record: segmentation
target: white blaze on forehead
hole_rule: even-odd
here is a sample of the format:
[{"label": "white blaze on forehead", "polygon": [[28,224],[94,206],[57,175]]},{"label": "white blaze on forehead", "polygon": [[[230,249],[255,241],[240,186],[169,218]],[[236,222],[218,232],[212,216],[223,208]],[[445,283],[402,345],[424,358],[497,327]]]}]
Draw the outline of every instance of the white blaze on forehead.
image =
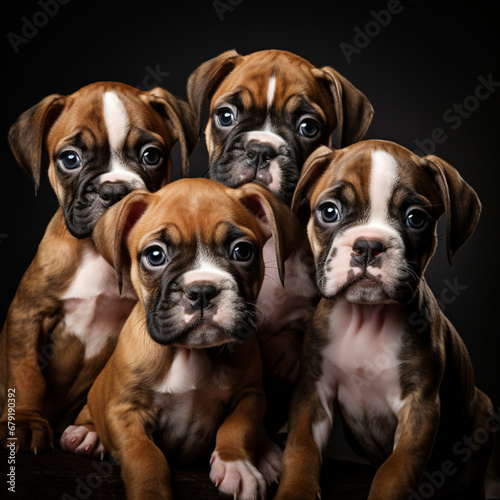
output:
[{"label": "white blaze on forehead", "polygon": [[103,109],[104,119],[108,135],[108,140],[111,153],[110,166],[109,173],[102,175],[100,179],[100,183],[106,182],[125,182],[131,185],[135,189],[142,188],[146,188],[144,181],[137,173],[130,170],[123,162],[120,151],[123,147],[130,125],[128,114],[122,101],[114,91],[106,91],[103,97]]},{"label": "white blaze on forehead", "polygon": [[370,206],[371,210],[370,221],[386,221],[388,213],[388,205],[392,195],[397,178],[398,165],[393,156],[380,150],[371,152],[371,157],[372,161],[371,166],[370,189]]},{"label": "white blaze on forehead", "polygon": [[270,77],[268,84],[267,93],[267,106],[269,109],[272,105],[272,104],[274,97],[276,86],[276,78],[274,74]]},{"label": "white blaze on forehead", "polygon": [[103,105],[104,119],[108,134],[108,138],[111,151],[115,152],[122,146],[127,134],[130,123],[124,104],[114,91],[106,91],[103,97]]}]

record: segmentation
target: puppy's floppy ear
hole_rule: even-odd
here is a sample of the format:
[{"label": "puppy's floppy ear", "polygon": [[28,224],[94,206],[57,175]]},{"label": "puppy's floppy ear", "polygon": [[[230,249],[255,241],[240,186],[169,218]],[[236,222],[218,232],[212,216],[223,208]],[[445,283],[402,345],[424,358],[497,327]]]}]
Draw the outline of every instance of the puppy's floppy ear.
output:
[{"label": "puppy's floppy ear", "polygon": [[149,191],[141,189],[132,191],[131,193],[108,209],[99,219],[93,231],[92,237],[97,249],[102,256],[115,270],[117,278],[119,290],[122,291],[122,273],[123,267],[130,266],[130,257],[127,246],[127,238],[131,230],[144,214],[150,203],[153,195]]},{"label": "puppy's floppy ear", "polygon": [[370,102],[363,93],[356,88],[345,78],[332,67],[325,66],[320,69],[313,69],[313,74],[319,79],[323,80],[328,86],[333,97],[338,129],[338,148],[342,148],[354,143],[363,138],[371,122],[374,111]]},{"label": "puppy's floppy ear", "polygon": [[163,116],[167,118],[172,124],[176,137],[180,142],[182,162],[182,173],[183,177],[188,177],[189,161],[189,157],[196,145],[199,138],[197,124],[196,120],[189,105],[182,100],[174,96],[161,87],[157,87],[144,93],[151,106]]},{"label": "puppy's floppy ear", "polygon": [[285,262],[291,253],[297,246],[300,240],[300,229],[297,220],[289,208],[272,194],[268,189],[263,186],[251,183],[242,186],[236,190],[238,197],[248,210],[254,214],[264,232],[268,238],[273,237],[279,275],[282,285],[284,285],[285,273]]},{"label": "puppy's floppy ear", "polygon": [[235,66],[241,57],[235,50],[229,50],[203,63],[189,76],[187,84],[187,90],[188,100],[196,116],[198,132],[201,132],[203,109],[208,100],[211,98],[220,83]]},{"label": "puppy's floppy ear", "polygon": [[292,201],[291,208],[293,213],[297,214],[300,205],[303,199],[309,200],[316,184],[322,175],[335,154],[336,153],[326,146],[320,146],[307,158],[303,166],[301,176],[297,184]]},{"label": "puppy's floppy ear", "polygon": [[9,130],[8,137],[11,148],[16,159],[20,165],[33,179],[35,186],[35,195],[37,192],[40,184],[41,172],[41,162],[43,145],[45,137],[53,124],[64,108],[66,101],[66,97],[58,94],[53,94],[46,97],[36,105],[21,114]]},{"label": "puppy's floppy ear", "polygon": [[476,228],[482,210],[480,201],[475,191],[465,182],[456,169],[446,162],[433,154],[422,158],[424,165],[431,169],[434,173],[436,180],[441,191],[447,223],[447,251],[448,259],[451,265],[453,255],[466,243]]}]

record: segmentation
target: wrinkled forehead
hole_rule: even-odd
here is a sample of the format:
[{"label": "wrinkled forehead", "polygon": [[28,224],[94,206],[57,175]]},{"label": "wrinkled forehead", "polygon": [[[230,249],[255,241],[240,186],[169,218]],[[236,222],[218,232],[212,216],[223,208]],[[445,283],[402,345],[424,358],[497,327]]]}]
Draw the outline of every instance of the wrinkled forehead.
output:
[{"label": "wrinkled forehead", "polygon": [[369,207],[372,212],[384,210],[389,204],[398,205],[411,202],[428,204],[433,207],[441,204],[441,193],[430,171],[424,168],[419,158],[403,148],[399,150],[386,147],[361,147],[353,149],[331,163],[315,189],[311,202],[312,207],[326,196],[342,195],[347,201],[355,199],[358,204],[365,207]]},{"label": "wrinkled forehead", "polygon": [[265,58],[254,58],[245,60],[237,66],[224,80],[218,89],[217,94],[212,100],[212,109],[222,100],[230,100],[236,96],[240,100],[242,108],[249,109],[254,107],[260,109],[271,107],[279,109],[298,107],[302,99],[306,96],[309,101],[320,104],[324,98],[311,71],[313,66],[305,60],[297,59],[289,60],[285,54],[271,54]]},{"label": "wrinkled forehead", "polygon": [[47,140],[49,150],[54,150],[60,142],[79,135],[94,146],[98,144],[108,143],[113,147],[122,145],[129,135],[134,136],[152,134],[151,140],[161,140],[164,135],[164,125],[158,113],[152,112],[152,108],[146,102],[141,99],[140,94],[133,89],[127,90],[118,87],[89,88],[84,88],[68,97],[65,108],[50,130]]},{"label": "wrinkled forehead", "polygon": [[130,235],[136,242],[133,246],[141,247],[146,241],[165,234],[173,245],[184,247],[195,247],[201,244],[214,248],[221,245],[225,245],[239,238],[250,238],[260,245],[264,244],[265,236],[257,221],[239,201],[225,193],[224,189],[202,190],[187,190],[182,187],[175,189],[176,182],[162,189],[162,196],[155,199],[139,222],[134,228]]}]

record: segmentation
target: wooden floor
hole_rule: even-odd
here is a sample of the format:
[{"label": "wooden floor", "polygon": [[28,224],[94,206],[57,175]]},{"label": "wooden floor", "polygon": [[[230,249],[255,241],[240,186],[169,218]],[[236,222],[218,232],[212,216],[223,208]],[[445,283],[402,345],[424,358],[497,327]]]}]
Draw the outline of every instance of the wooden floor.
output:
[{"label": "wooden floor", "polygon": [[[37,456],[21,453],[15,455],[15,495],[10,495],[6,475],[9,470],[7,450],[0,450],[0,498],[5,499],[67,500],[82,499],[125,499],[124,487],[119,474],[119,467],[106,460],[102,462],[66,453],[59,450]],[[365,500],[375,471],[371,467],[339,461],[326,461],[323,467],[322,500]],[[172,468],[172,485],[176,500],[220,500],[217,490],[209,480],[209,466],[204,463],[188,468]],[[271,500],[277,487],[269,488],[267,497]]]}]

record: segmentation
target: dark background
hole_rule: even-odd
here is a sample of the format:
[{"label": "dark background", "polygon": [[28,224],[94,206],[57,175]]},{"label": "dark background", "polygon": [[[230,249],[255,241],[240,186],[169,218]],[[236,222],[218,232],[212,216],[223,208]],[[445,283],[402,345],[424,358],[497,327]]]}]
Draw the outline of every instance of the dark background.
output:
[{"label": "dark background", "polygon": [[[428,2],[404,0],[353,2],[219,0],[202,2],[156,1],[115,2],[72,0],[55,8],[55,0],[2,2],[4,71],[1,142],[2,158],[0,189],[0,319],[2,323],[23,272],[31,261],[57,203],[44,168],[41,187],[36,198],[31,180],[14,161],[7,142],[7,131],[18,115],[51,93],[68,94],[89,83],[101,80],[114,80],[148,88],[158,84],[181,97],[185,97],[185,84],[190,73],[201,63],[232,47],[243,54],[275,47],[295,52],[318,66],[331,65],[362,90],[371,101],[376,114],[366,137],[392,140],[414,150],[423,148],[415,142],[430,138],[435,128],[441,128],[440,143],[426,141],[427,147],[454,166],[475,189],[483,203],[483,216],[471,241],[456,256],[451,268],[445,259],[444,236],[440,236],[440,247],[426,274],[436,295],[446,297],[445,311],[462,336],[470,352],[476,371],[476,384],[493,398],[496,409],[500,405],[499,276],[497,262],[499,244],[498,227],[499,109],[500,85],[481,101],[473,98],[480,77],[500,82],[497,15],[486,2]],[[202,139],[191,159],[193,177],[206,173],[207,153]],[[23,35],[28,23],[38,22],[15,52],[7,34]],[[390,8],[400,11],[378,28],[372,14]],[[348,61],[339,44],[355,45],[356,33],[358,46]],[[359,33],[367,29],[370,35],[361,48]],[[454,105],[474,107],[462,116]],[[43,14],[43,3],[52,14]]]}]

